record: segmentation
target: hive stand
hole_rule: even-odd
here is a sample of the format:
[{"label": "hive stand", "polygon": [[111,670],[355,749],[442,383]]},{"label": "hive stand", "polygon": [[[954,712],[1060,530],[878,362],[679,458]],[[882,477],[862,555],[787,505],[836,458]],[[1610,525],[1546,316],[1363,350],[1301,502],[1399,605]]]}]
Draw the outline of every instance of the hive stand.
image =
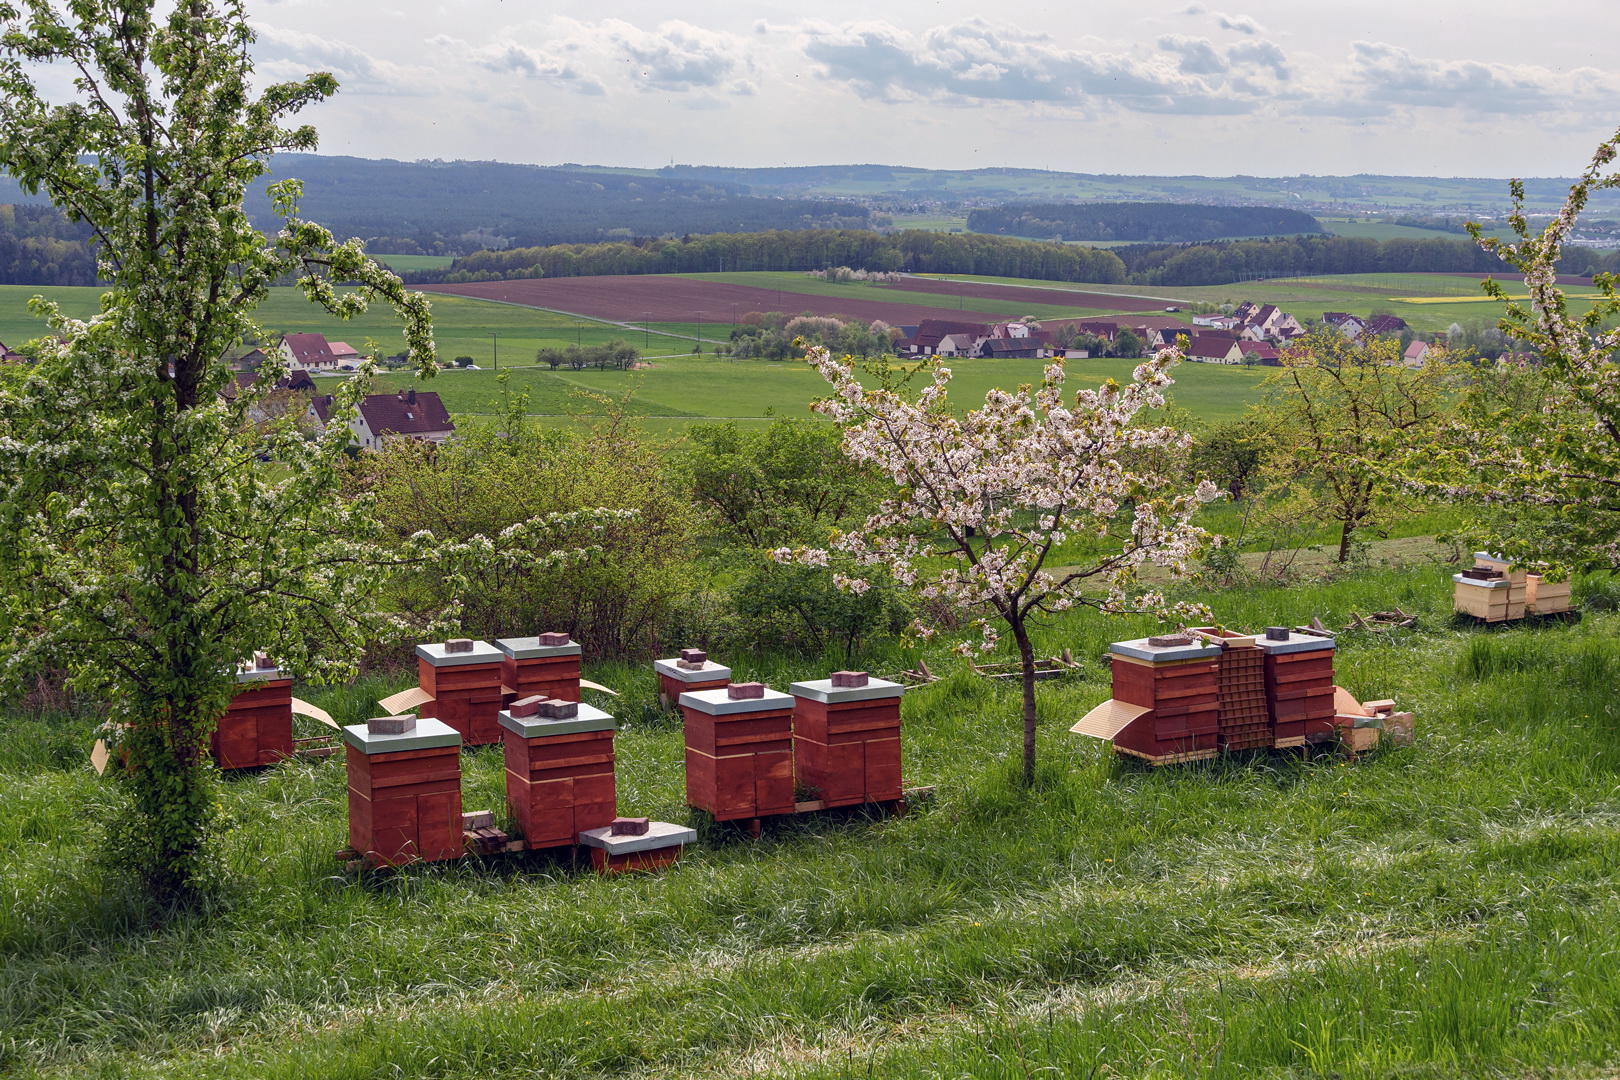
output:
[{"label": "hive stand", "polygon": [[[686,843],[694,841],[698,836],[694,829],[670,823],[635,819],[619,819],[607,826],[580,832],[579,842],[591,849],[593,867],[598,873],[613,874],[635,871],[657,871],[671,865],[678,860]],[[629,828],[621,828],[622,822],[635,822]]]},{"label": "hive stand", "polygon": [[616,790],[614,744],[615,718],[587,704],[576,704],[577,714],[571,718],[536,716],[515,717],[504,709],[498,716],[504,739],[506,792],[509,810],[522,831],[524,846],[530,850],[579,844],[579,833],[609,825],[616,816]]},{"label": "hive stand", "polygon": [[502,651],[485,641],[473,641],[471,651],[449,652],[446,643],[420,645],[416,647],[420,688],[433,699],[420,706],[419,715],[424,718],[437,718],[458,732],[468,746],[485,745],[501,741],[501,730],[498,719],[503,704],[502,687]]},{"label": "hive stand", "polygon": [[501,654],[501,677],[507,701],[538,695],[546,698],[577,702],[581,700],[581,646],[562,633],[550,633],[531,637],[497,639],[494,644]]},{"label": "hive stand", "polygon": [[790,684],[793,701],[793,758],[798,786],[811,792],[810,797],[828,807],[899,801],[902,797],[901,772],[901,701],[905,686],[856,672],[839,672],[832,678]]},{"label": "hive stand", "polygon": [[273,666],[265,668],[245,666],[237,671],[238,689],[210,737],[210,748],[219,769],[231,770],[272,764],[294,754],[292,722],[293,704],[291,675]]},{"label": "hive stand", "polygon": [[[654,661],[654,669],[658,678],[660,705],[677,702],[682,693],[725,688],[731,681],[731,669],[708,659],[706,654],[699,650],[685,649],[680,657]],[[701,660],[687,659],[700,656]]]},{"label": "hive stand", "polygon": [[343,728],[347,764],[350,848],[371,866],[392,865],[459,858],[463,853],[460,753],[462,735],[438,719],[417,719],[413,729],[396,735],[371,732],[365,724]]},{"label": "hive stand", "polygon": [[1110,644],[1114,701],[1143,710],[1113,736],[1116,752],[1142,758],[1157,765],[1214,757],[1219,727],[1219,672],[1223,651],[1217,646],[1195,638],[1191,644],[1160,646],[1150,645],[1151,639],[1140,639]]},{"label": "hive stand", "polygon": [[1255,642],[1265,655],[1265,679],[1266,695],[1273,719],[1274,745],[1278,747],[1297,747],[1309,742],[1330,741],[1334,735],[1334,639],[1289,631],[1279,640],[1264,635]]},{"label": "hive stand", "polygon": [[[752,832],[758,833],[758,818],[795,812],[792,732],[794,697],[754,684],[733,684],[727,688],[682,693],[678,699],[684,719],[687,797],[688,805],[707,811],[715,820],[748,820]],[[736,697],[740,686],[752,687],[757,697]]]}]

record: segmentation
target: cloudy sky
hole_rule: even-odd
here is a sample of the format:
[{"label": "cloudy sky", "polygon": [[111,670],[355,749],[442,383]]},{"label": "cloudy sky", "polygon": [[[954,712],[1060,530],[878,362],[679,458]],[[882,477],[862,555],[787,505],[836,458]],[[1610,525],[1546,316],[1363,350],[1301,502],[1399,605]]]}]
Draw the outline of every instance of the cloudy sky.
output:
[{"label": "cloudy sky", "polygon": [[1584,166],[1593,147],[1620,124],[1620,0],[1194,0],[909,2],[661,0],[519,2],[515,0],[262,0],[254,5],[260,74],[285,79],[312,70],[332,70],[344,89],[312,113],[326,153],[407,159],[430,158],[649,166],[680,163],[752,166],[839,163],[915,164],[945,168],[1016,166],[1107,173],[1280,175],[1366,172],[1466,176],[1567,175]]}]

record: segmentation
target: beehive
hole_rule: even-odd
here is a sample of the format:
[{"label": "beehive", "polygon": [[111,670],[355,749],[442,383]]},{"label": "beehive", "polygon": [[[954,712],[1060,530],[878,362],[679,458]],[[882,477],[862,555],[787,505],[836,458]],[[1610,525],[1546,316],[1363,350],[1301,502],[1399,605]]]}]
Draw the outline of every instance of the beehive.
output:
[{"label": "beehive", "polygon": [[498,718],[503,731],[507,804],[529,850],[577,844],[579,833],[608,825],[616,816],[616,792],[614,744],[615,722],[612,716],[587,704],[578,704],[576,717],[559,719],[540,716],[516,717],[503,709]]},{"label": "beehive", "polygon": [[470,651],[450,651],[445,643],[418,645],[416,649],[419,673],[419,687],[433,699],[420,706],[420,716],[439,719],[461,734],[465,745],[484,745],[502,741],[498,717],[503,705],[502,684],[503,651],[485,641],[472,641]]},{"label": "beehive", "polygon": [[734,697],[738,684],[725,688],[684,692],[678,699],[684,722],[688,805],[710,812],[716,820],[752,819],[795,812],[792,729],[794,697],[753,684],[759,697]]},{"label": "beehive", "polygon": [[707,659],[706,654],[702,663],[690,663],[683,665],[681,657],[655,660],[653,665],[658,680],[661,701],[677,702],[681,694],[703,690],[722,689],[730,683],[732,673],[730,668]]},{"label": "beehive", "polygon": [[1209,642],[1195,639],[1188,644],[1153,645],[1150,638],[1113,643],[1110,647],[1114,701],[1145,710],[1113,736],[1116,751],[1161,763],[1212,757],[1216,751],[1219,722],[1219,673],[1222,650]]},{"label": "beehive", "polygon": [[1540,575],[1526,574],[1526,612],[1538,615],[1553,615],[1570,611],[1571,585],[1567,582],[1550,582]]},{"label": "beehive", "polygon": [[859,673],[840,673],[832,678],[792,684],[794,769],[798,785],[829,807],[900,800],[901,796],[901,701],[905,686]]},{"label": "beehive", "polygon": [[612,874],[634,871],[655,871],[671,865],[678,860],[685,844],[696,840],[698,834],[691,828],[670,823],[654,821],[647,823],[647,831],[632,835],[615,835],[610,827],[602,827],[582,832],[579,841],[591,849],[593,866],[599,873]]},{"label": "beehive", "polygon": [[578,702],[581,698],[581,646],[561,633],[529,637],[497,639],[493,644],[501,653],[501,678],[510,699],[539,695],[547,698]]},{"label": "beehive", "polygon": [[272,764],[293,755],[292,702],[292,676],[274,667],[264,668],[245,666],[237,671],[238,689],[210,737],[210,748],[218,768],[229,770]]},{"label": "beehive", "polygon": [[1332,638],[1290,632],[1275,640],[1269,636],[1257,638],[1256,645],[1265,655],[1264,672],[1266,694],[1273,723],[1274,745],[1282,747],[1303,745],[1305,741],[1319,741],[1333,737],[1335,708],[1333,661],[1335,644]]},{"label": "beehive", "polygon": [[1528,596],[1528,574],[1508,561],[1485,552],[1476,552],[1473,569],[1453,576],[1455,610],[1490,623],[1521,619],[1525,615]]},{"label": "beehive", "polygon": [[1219,691],[1219,711],[1218,746],[1225,751],[1268,747],[1273,744],[1272,721],[1266,695],[1265,676],[1265,653],[1258,648],[1254,637],[1226,634],[1218,641],[1222,650],[1218,675]]},{"label": "beehive", "polygon": [[398,865],[419,860],[436,861],[462,856],[460,734],[442,721],[418,718],[413,729],[400,734],[372,733],[365,724],[343,728],[347,763],[350,847],[372,865]]}]

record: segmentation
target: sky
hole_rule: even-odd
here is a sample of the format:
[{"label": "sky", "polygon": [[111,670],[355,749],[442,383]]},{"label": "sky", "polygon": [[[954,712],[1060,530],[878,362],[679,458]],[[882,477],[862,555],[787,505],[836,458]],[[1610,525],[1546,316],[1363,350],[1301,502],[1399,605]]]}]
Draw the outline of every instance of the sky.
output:
[{"label": "sky", "polygon": [[321,153],[374,157],[656,167],[673,163],[742,166],[872,163],[951,169],[1009,166],[1100,173],[1267,175],[1372,173],[1487,177],[1572,175],[1620,122],[1620,0],[1334,0],[1070,0],[1060,3],[824,0],[810,5],[766,0],[646,0],[523,2],[516,0],[262,0],[251,4],[259,78],[278,81],[325,69],[339,78],[341,93],[305,114],[322,132]]}]

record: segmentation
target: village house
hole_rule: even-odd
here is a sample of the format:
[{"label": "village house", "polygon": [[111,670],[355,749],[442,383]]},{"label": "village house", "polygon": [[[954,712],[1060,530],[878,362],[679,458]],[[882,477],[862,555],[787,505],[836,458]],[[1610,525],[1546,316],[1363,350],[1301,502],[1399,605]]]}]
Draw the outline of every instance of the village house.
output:
[{"label": "village house", "polygon": [[979,355],[984,358],[1003,359],[1028,358],[1047,358],[1053,354],[1050,344],[1033,335],[1000,338],[994,337],[984,339],[980,344]]},{"label": "village house", "polygon": [[314,372],[333,372],[339,369],[340,361],[323,335],[318,333],[285,334],[280,347],[291,369]]},{"label": "village house", "polygon": [[357,365],[363,357],[356,349],[344,342],[335,341],[329,343],[329,347],[340,369],[351,368]]},{"label": "village house", "polygon": [[1409,367],[1420,367],[1423,363],[1426,356],[1433,347],[1428,343],[1421,340],[1414,340],[1406,349],[1403,354],[1403,363]]},{"label": "village house", "polygon": [[1203,363],[1237,364],[1242,362],[1244,353],[1241,343],[1234,339],[1216,337],[1209,335],[1199,335],[1191,339],[1183,354],[1190,360]]},{"label": "village house", "polygon": [[1366,328],[1366,322],[1357,317],[1347,313],[1339,312],[1323,312],[1323,323],[1336,329],[1347,338],[1353,339],[1361,335]]},{"label": "village house", "polygon": [[[455,427],[437,392],[419,392],[413,388],[394,394],[368,395],[362,400],[351,424],[354,444],[364,449],[379,449],[388,438],[405,438],[437,444],[442,444],[454,436]],[[332,409],[333,394],[316,396],[310,407],[317,431],[323,431]]]},{"label": "village house", "polygon": [[897,348],[902,355],[917,356],[930,356],[936,354],[941,340],[948,336],[965,335],[974,340],[989,336],[989,324],[953,320],[923,319],[910,338],[901,342]]}]

